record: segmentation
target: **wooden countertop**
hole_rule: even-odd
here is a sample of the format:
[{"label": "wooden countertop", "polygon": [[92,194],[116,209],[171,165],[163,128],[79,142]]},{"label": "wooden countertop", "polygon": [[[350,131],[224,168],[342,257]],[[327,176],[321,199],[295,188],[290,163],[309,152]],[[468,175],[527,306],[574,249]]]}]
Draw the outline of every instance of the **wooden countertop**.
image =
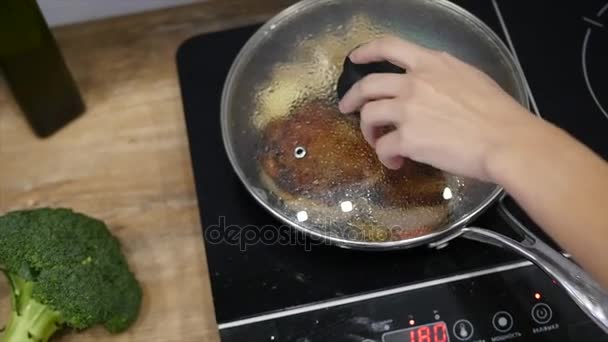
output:
[{"label": "wooden countertop", "polygon": [[[88,109],[85,115],[49,139],[41,140],[35,137],[16,106],[4,82],[0,77],[0,213],[16,209],[45,206],[68,207],[105,220],[123,244],[125,253],[144,288],[145,296],[140,318],[133,328],[121,335],[111,336],[99,327],[78,335],[66,335],[60,341],[217,341],[218,337],[196,198],[175,62],[175,53],[180,43],[194,35],[265,20],[294,1],[282,0],[247,1],[229,0],[211,0],[205,3],[125,17],[63,27],[54,30],[58,42],[84,96]],[[5,280],[0,276],[0,322],[4,322],[9,310],[8,288]]]}]

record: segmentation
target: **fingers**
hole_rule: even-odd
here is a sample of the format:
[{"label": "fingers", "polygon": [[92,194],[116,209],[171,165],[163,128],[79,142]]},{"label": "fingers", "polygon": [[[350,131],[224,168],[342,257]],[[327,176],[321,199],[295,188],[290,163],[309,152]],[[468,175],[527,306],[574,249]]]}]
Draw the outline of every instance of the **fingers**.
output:
[{"label": "fingers", "polygon": [[[354,63],[361,64],[379,61],[388,61],[411,72],[415,67],[430,59],[432,55],[431,50],[407,41],[394,37],[387,37],[371,41],[356,49],[351,53],[350,58]],[[373,74],[367,76],[358,82],[348,91],[340,102],[339,109],[344,113],[348,113],[356,111],[365,103],[372,100],[395,97],[403,95],[408,77],[401,74],[385,73]]]},{"label": "fingers", "polygon": [[391,98],[403,95],[406,87],[407,80],[403,75],[387,73],[385,74],[371,74],[365,77],[355,84],[343,97],[339,104],[339,108],[342,113],[350,113],[356,111],[369,101],[385,98]]},{"label": "fingers", "polygon": [[[372,74],[359,81],[351,88],[340,102],[339,107],[341,112],[346,113],[353,112],[361,108],[361,130],[368,143],[375,147],[379,159],[388,169],[398,169],[402,166],[404,161],[401,135],[399,129],[403,108],[399,108],[399,102],[392,99],[398,97],[402,98],[409,89],[411,80],[407,75],[397,74]],[[357,48],[349,56],[353,63],[364,64],[373,62],[386,61],[403,68],[410,72],[414,71],[430,61],[434,55],[432,50],[426,48],[405,40],[394,37],[387,37],[372,41]],[[398,128],[378,138],[381,129],[388,126],[394,126]]]},{"label": "fingers", "polygon": [[390,36],[377,39],[363,45],[351,52],[350,57],[351,61],[357,64],[361,64],[382,61],[387,61],[391,63],[407,70],[411,70],[420,65],[431,56],[432,50],[408,41],[395,37]]},{"label": "fingers", "polygon": [[387,126],[398,126],[400,116],[399,105],[397,101],[391,100],[380,100],[376,101],[370,102],[362,106],[360,118],[361,130],[366,141],[372,146],[374,146],[379,133],[381,129]]},{"label": "fingers", "polygon": [[400,134],[398,130],[395,130],[379,138],[375,146],[377,155],[379,159],[387,168],[395,170],[400,168],[403,164],[404,160],[401,154],[401,139]]}]

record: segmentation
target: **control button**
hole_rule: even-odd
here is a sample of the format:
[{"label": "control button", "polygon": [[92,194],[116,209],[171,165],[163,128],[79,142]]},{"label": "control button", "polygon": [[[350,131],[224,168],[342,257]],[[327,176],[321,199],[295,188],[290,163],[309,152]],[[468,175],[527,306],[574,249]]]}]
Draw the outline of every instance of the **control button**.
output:
[{"label": "control button", "polygon": [[510,313],[509,313],[505,311],[499,311],[493,316],[492,323],[496,331],[504,333],[508,332],[512,329],[513,325],[513,319]]},{"label": "control button", "polygon": [[456,322],[453,327],[453,333],[458,340],[462,341],[466,341],[472,338],[474,332],[474,328],[471,322],[467,320],[463,319],[461,319]]},{"label": "control button", "polygon": [[552,318],[552,310],[549,305],[548,305],[544,303],[539,303],[533,306],[531,313],[532,317],[532,318],[535,322],[542,325],[548,323]]}]

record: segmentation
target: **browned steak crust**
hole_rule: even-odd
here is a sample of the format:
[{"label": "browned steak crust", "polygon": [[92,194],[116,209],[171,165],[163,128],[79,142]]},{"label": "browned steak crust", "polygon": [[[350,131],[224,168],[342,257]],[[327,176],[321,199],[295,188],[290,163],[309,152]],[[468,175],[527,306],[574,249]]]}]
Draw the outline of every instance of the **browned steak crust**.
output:
[{"label": "browned steak crust", "polygon": [[[361,133],[357,116],[341,114],[337,109],[317,102],[312,102],[304,105],[290,116],[272,121],[264,129],[258,158],[263,170],[272,181],[282,190],[297,197],[316,199],[327,198],[328,194],[353,193],[361,193],[367,190],[377,203],[391,207],[433,206],[443,203],[442,192],[447,183],[443,173],[431,167],[408,160],[400,170],[394,171],[385,168],[379,161],[373,149],[364,139]],[[302,146],[306,151],[304,158],[296,158],[295,149]]]}]

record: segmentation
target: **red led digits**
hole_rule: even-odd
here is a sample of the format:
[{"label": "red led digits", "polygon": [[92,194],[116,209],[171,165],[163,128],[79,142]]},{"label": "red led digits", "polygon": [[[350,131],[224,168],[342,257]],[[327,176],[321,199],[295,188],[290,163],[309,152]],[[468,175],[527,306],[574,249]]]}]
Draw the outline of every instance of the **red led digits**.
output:
[{"label": "red led digits", "polygon": [[440,322],[438,323],[430,324],[414,328],[409,331],[409,342],[448,342],[448,337],[447,328],[444,322]]},{"label": "red led digits", "polygon": [[418,331],[418,342],[433,342],[435,341],[431,341],[431,331],[428,326],[422,326]]},{"label": "red led digits", "polygon": [[446,324],[441,323],[434,325],[433,329],[434,341],[435,342],[447,342],[448,340],[447,333],[447,329],[445,325]]}]

